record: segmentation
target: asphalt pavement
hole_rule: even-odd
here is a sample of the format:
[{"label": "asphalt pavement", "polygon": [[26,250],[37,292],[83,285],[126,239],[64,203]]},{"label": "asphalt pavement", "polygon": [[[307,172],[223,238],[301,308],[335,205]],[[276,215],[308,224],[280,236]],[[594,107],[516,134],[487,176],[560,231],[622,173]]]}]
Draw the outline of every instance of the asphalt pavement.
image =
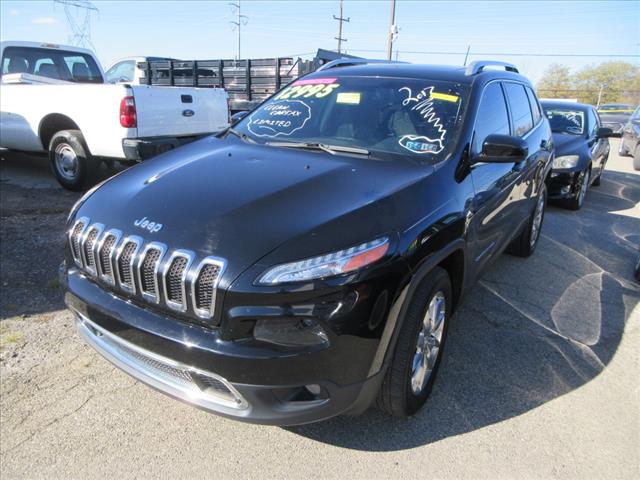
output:
[{"label": "asphalt pavement", "polygon": [[3,478],[396,478],[584,478],[640,479],[640,285],[633,280],[633,264],[640,252],[640,172],[633,172],[631,158],[618,158],[615,139],[601,187],[591,187],[582,210],[574,212],[549,205],[537,251],[529,260],[503,255],[485,274],[453,317],[446,352],[433,392],[423,411],[408,420],[391,419],[373,408],[360,417],[341,416],[325,422],[290,428],[256,426],[223,419],[167,397],[128,377],[82,343],[74,330],[72,315],[64,309],[55,271],[62,258],[63,229],[66,213],[78,195],[63,191],[52,178],[45,160],[7,155],[0,163],[0,284],[0,471]]}]

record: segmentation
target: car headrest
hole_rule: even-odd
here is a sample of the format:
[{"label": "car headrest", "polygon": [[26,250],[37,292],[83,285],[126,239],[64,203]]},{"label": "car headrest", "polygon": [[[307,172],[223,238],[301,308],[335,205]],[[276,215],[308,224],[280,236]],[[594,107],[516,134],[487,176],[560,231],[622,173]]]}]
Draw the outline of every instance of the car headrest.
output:
[{"label": "car headrest", "polygon": [[14,57],[10,59],[7,68],[7,73],[11,74],[14,73],[28,73],[28,64],[26,59],[22,57]]},{"label": "car headrest", "polygon": [[42,64],[38,69],[36,73],[36,75],[42,76],[50,78],[59,78],[59,74],[58,69],[54,64]]},{"label": "car headrest", "polygon": [[85,80],[90,78],[90,74],[88,66],[84,63],[80,62],[74,62],[72,68],[72,75],[74,79],[79,80]]}]

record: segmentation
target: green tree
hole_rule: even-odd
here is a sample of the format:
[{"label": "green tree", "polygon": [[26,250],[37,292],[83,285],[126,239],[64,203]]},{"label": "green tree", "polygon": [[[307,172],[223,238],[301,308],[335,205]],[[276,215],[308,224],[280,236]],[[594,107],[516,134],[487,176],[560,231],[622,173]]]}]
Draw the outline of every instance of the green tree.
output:
[{"label": "green tree", "polygon": [[574,98],[573,87],[573,82],[571,76],[569,67],[558,63],[553,63],[545,71],[537,86],[538,96],[545,98]]},{"label": "green tree", "polygon": [[601,103],[627,103],[635,105],[640,103],[640,67],[626,62],[618,61],[609,61],[596,66],[587,66],[583,68],[574,75],[574,85],[578,91],[578,97],[583,103],[597,104],[599,91],[602,87],[602,94]]}]

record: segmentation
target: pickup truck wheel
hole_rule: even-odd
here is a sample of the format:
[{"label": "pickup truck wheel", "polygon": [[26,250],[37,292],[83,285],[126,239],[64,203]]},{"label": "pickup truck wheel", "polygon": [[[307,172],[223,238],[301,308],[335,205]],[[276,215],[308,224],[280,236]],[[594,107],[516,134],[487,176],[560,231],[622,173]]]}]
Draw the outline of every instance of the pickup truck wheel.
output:
[{"label": "pickup truck wheel", "polygon": [[55,133],[49,144],[49,157],[54,175],[60,184],[66,189],[74,191],[79,191],[84,190],[90,187],[95,183],[97,176],[99,163],[95,161],[88,152],[82,134],[79,130],[66,130]]},{"label": "pickup truck wheel", "polygon": [[387,370],[378,395],[377,404],[380,409],[394,416],[403,417],[411,416],[423,406],[431,391],[442,356],[448,328],[448,322],[451,312],[452,291],[449,276],[443,268],[436,267],[422,281],[411,299],[400,331],[391,362]]},{"label": "pickup truck wheel", "polygon": [[547,196],[546,185],[543,183],[536,199],[536,205],[526,226],[516,238],[511,243],[507,248],[506,252],[513,255],[523,257],[528,257],[534,252],[538,242],[544,218]]}]

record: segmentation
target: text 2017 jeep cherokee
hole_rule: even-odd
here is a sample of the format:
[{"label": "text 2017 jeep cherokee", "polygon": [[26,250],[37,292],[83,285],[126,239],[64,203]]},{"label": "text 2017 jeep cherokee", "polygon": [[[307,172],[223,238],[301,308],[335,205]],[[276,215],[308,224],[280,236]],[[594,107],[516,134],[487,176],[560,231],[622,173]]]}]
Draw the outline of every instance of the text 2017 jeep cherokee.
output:
[{"label": "text 2017 jeep cherokee", "polygon": [[64,279],[67,305],[77,316],[77,328],[89,344],[125,371],[165,393],[223,415],[250,422],[284,425],[316,421],[343,413],[361,413],[375,401],[388,413],[404,416],[417,412],[429,395],[443,351],[450,317],[464,292],[485,266],[505,249],[525,257],[535,249],[543,219],[552,150],[552,135],[529,82],[511,65],[480,61],[465,68],[338,60],[290,84],[221,135],[203,139],[119,174],[82,198],[70,213]]}]

